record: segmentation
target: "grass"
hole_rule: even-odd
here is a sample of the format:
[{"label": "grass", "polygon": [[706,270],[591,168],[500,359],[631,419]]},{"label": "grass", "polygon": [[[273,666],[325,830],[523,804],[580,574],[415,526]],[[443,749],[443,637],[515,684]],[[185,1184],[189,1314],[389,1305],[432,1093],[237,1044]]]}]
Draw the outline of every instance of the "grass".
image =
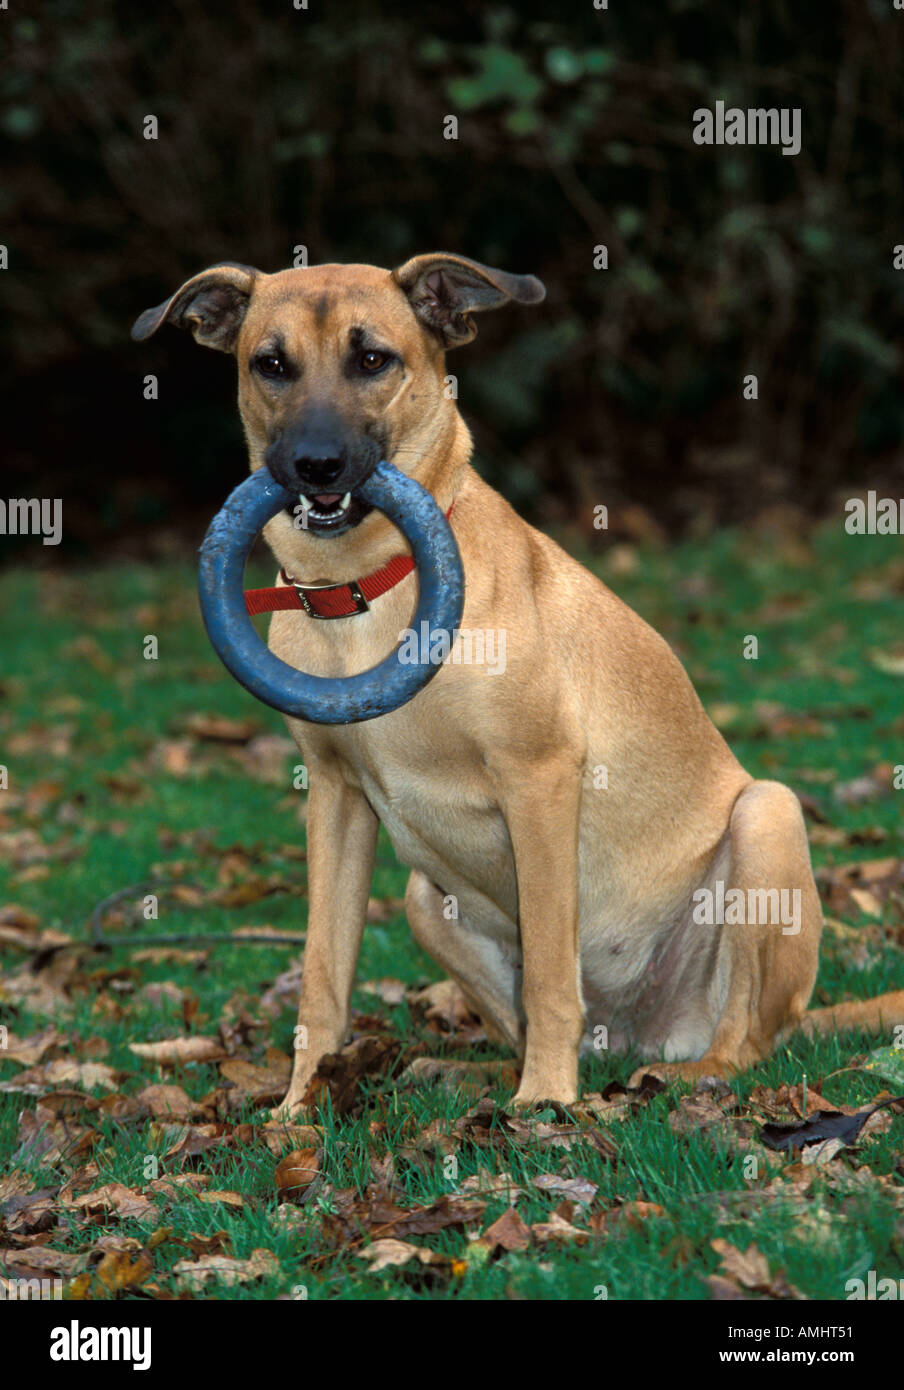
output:
[{"label": "grass", "polygon": [[[689,1087],[671,1087],[603,1129],[618,1149],[615,1164],[585,1141],[568,1150],[534,1144],[460,1145],[452,1180],[438,1151],[396,1162],[397,1202],[428,1206],[479,1173],[508,1172],[524,1192],[517,1209],[528,1224],[545,1220],[562,1198],[531,1185],[539,1173],[585,1178],[599,1187],[591,1210],[608,1213],[627,1203],[655,1203],[641,1219],[616,1220],[589,1243],[536,1244],[494,1260],[455,1226],[412,1240],[453,1258],[452,1266],[369,1269],[356,1250],[324,1246],[321,1226],[334,1192],[372,1183],[371,1163],[408,1146],[434,1120],[450,1125],[474,1104],[474,1094],[436,1081],[405,1088],[367,1077],[360,1114],[321,1116],[327,1197],[312,1197],[290,1224],[277,1217],[276,1155],[256,1140],[203,1152],[188,1167],[245,1200],[240,1208],[181,1194],[146,1220],[99,1216],[89,1225],[61,1208],[51,1244],[82,1252],[105,1234],[153,1240],[153,1281],[159,1297],[178,1292],[173,1266],[189,1254],[181,1239],[223,1232],[222,1249],[239,1260],[267,1248],[278,1261],[266,1277],[231,1287],[212,1280],[202,1297],[388,1299],[593,1299],[604,1285],[610,1298],[694,1300],[711,1296],[706,1279],[721,1268],[712,1240],[757,1246],[770,1265],[809,1298],[840,1299],[849,1277],[904,1275],[902,1116],[863,1143],[858,1154],[815,1169],[800,1191],[801,1167],[754,1144],[758,1176],[746,1179],[735,1139],[673,1124]],[[0,575],[3,636],[0,760],[9,770],[9,791],[0,797],[0,902],[14,903],[85,942],[93,906],[108,893],[154,874],[198,887],[194,903],[163,898],[160,918],[133,928],[145,932],[226,933],[245,924],[299,932],[304,923],[304,795],[291,786],[296,755],[276,749],[274,781],[263,780],[228,746],[194,738],[190,762],[179,761],[185,722],[200,711],[256,721],[262,733],[283,733],[279,717],[257,705],[221,669],[203,637],[188,565]],[[900,618],[904,571],[897,537],[848,537],[838,523],[805,535],[762,527],[669,548],[612,546],[588,562],[672,643],[739,758],[753,774],[785,780],[817,807],[814,863],[828,873],[839,863],[900,855],[901,792],[892,791],[890,765],[904,762],[904,662]],[[118,1091],[128,1095],[157,1080],[179,1084],[198,1102],[219,1084],[216,1062],[162,1071],[128,1051],[131,1042],[214,1030],[225,1009],[255,1011],[261,995],[292,960],[289,949],[218,944],[197,959],[135,960],[123,929],[121,947],[81,959],[66,1013],[59,1014],[60,1056],[96,1056],[122,1073]],[[849,905],[833,913],[857,932],[827,931],[815,1000],[825,1002],[904,987],[900,902],[891,895],[880,922]],[[834,1104],[862,1105],[877,1093],[876,1078],[855,1070],[832,1076],[877,1042],[851,1035],[814,1041],[798,1038],[731,1084],[743,1104],[755,1086],[797,1085],[803,1075]],[[141,1191],[151,1173],[172,1171],[160,1120],[124,1123],[96,1109],[78,1120],[97,1130],[95,1187],[112,1180]],[[413,945],[401,912],[367,927],[358,982],[390,975],[411,985],[440,978],[437,967]],[[441,1037],[407,1002],[391,1007],[358,990],[353,1003],[364,1014],[383,1013],[386,1031],[432,1056],[505,1058],[501,1050]],[[20,1112],[35,1107],[36,1096],[0,1092],[0,1182],[19,1146]],[[295,1017],[290,1006],[251,1035],[241,1054],[259,1062],[267,1045],[291,1053]],[[51,1018],[10,994],[0,976],[0,1017],[20,1038],[46,1027]],[[603,1056],[582,1064],[582,1085],[590,1093],[627,1078],[638,1059]],[[402,897],[406,875],[382,834],[373,897],[387,902]],[[14,1164],[38,1186],[58,1190],[73,1165],[20,1156]],[[860,800],[834,792],[879,767],[873,792]],[[214,892],[251,882],[245,902],[229,907]],[[475,1229],[484,1230],[507,1206],[496,1196]],[[177,987],[156,1002],[143,988],[155,982]],[[229,1123],[261,1121],[250,1101]],[[158,636],[159,659],[143,659],[146,635]],[[21,954],[2,954],[7,976],[21,967]],[[11,1081],[22,1068],[0,1061],[0,1081]],[[757,660],[741,655],[750,634],[758,638]],[[512,1090],[489,1092],[504,1107]],[[269,583],[269,568],[248,583]]]}]

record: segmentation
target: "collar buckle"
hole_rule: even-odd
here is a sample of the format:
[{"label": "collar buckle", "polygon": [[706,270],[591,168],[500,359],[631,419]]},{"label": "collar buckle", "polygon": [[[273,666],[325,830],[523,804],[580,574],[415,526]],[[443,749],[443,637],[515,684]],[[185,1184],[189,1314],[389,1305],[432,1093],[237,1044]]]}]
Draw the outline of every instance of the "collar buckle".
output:
[{"label": "collar buckle", "polygon": [[[303,608],[309,617],[317,619],[329,619],[354,616],[369,611],[370,606],[357,581],[353,580],[338,584],[303,585],[293,580],[292,585]],[[343,614],[326,614],[318,612],[313,606],[308,597],[308,592],[347,591],[354,605],[353,611]]]}]

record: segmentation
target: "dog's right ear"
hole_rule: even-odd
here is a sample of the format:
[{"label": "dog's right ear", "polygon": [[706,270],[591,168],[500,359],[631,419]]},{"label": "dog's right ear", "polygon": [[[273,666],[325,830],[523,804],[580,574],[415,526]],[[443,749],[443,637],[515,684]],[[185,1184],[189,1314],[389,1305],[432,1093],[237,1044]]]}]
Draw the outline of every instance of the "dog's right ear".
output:
[{"label": "dog's right ear", "polygon": [[253,268],[235,263],[224,263],[203,271],[183,284],[169,300],[142,313],[132,327],[131,336],[136,341],[147,340],[166,320],[180,327],[190,327],[196,342],[226,352],[232,352],[248,306],[255,280],[262,273]]},{"label": "dog's right ear", "polygon": [[534,305],[544,299],[546,292],[542,283],[534,276],[513,274],[487,266],[464,257],[445,253],[429,253],[416,256],[394,271],[392,277],[406,295],[415,314],[425,327],[435,335],[446,349],[462,345],[472,340],[477,333],[472,313],[499,307],[509,301]]}]

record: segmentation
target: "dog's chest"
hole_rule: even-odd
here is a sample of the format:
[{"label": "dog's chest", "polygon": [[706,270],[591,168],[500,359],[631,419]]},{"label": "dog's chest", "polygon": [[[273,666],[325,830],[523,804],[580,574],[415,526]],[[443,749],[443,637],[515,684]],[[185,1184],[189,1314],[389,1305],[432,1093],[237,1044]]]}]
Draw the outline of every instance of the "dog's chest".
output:
[{"label": "dog's chest", "polygon": [[360,787],[384,826],[401,861],[426,874],[443,889],[453,893],[469,886],[501,907],[514,911],[515,883],[511,844],[506,826],[478,757],[465,747],[452,751],[410,728],[397,732],[359,726],[335,732],[333,747],[348,780]]}]

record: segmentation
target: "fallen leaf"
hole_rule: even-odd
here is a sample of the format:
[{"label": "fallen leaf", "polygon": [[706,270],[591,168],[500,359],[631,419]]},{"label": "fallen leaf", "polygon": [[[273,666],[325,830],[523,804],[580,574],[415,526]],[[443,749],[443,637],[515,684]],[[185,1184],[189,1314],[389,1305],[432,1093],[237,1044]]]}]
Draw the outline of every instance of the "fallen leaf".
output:
[{"label": "fallen leaf", "polygon": [[169,1066],[218,1060],[226,1055],[219,1041],[212,1038],[200,1036],[184,1036],[153,1043],[129,1043],[129,1050],[135,1055],[163,1066]]},{"label": "fallen leaf", "polygon": [[588,1205],[592,1202],[598,1190],[598,1185],[582,1177],[567,1178],[557,1174],[540,1174],[532,1179],[532,1185],[539,1190],[554,1193],[579,1204]]},{"label": "fallen leaf", "polygon": [[320,1154],[316,1147],[290,1152],[278,1165],[273,1176],[281,1199],[298,1201],[302,1199],[307,1189],[320,1174],[319,1160]]},{"label": "fallen leaf", "polygon": [[417,1057],[405,1068],[398,1080],[399,1086],[441,1080],[450,1090],[463,1086],[476,1086],[482,1088],[489,1086],[500,1086],[515,1090],[518,1083],[518,1071],[512,1063],[504,1061],[465,1061],[427,1057]]},{"label": "fallen leaf", "polygon": [[144,1221],[156,1216],[155,1206],[146,1196],[117,1182],[112,1182],[103,1185],[95,1190],[73,1198],[63,1205],[82,1210],[87,1214],[115,1213],[118,1217]]},{"label": "fallen leaf", "polygon": [[41,1061],[47,1051],[66,1042],[66,1037],[53,1026],[49,1026],[41,1031],[23,1039],[17,1039],[11,1032],[8,1036],[6,1046],[0,1050],[0,1061],[13,1061],[25,1066],[33,1066]]},{"label": "fallen leaf", "polygon": [[46,1245],[37,1245],[24,1249],[0,1249],[0,1271],[8,1277],[43,1278],[63,1277],[68,1278],[84,1270],[88,1262],[88,1252],[74,1252],[58,1250]]},{"label": "fallen leaf", "polygon": [[535,1223],[530,1226],[530,1231],[533,1239],[541,1243],[567,1243],[572,1242],[582,1245],[588,1241],[590,1234],[587,1230],[576,1227],[570,1222],[555,1212],[551,1212],[548,1221]]},{"label": "fallen leaf", "polygon": [[342,1116],[351,1110],[357,1098],[360,1081],[366,1076],[391,1074],[402,1045],[391,1037],[372,1034],[366,1034],[348,1045],[340,1052],[323,1056],[303,1098],[304,1106],[312,1107],[323,1103],[325,1092],[329,1093],[334,1113]]},{"label": "fallen leaf", "polygon": [[397,1005],[403,1002],[407,987],[403,981],[394,978],[384,977],[364,982],[359,986],[363,991],[377,996],[384,1002],[392,1006]]},{"label": "fallen leaf", "polygon": [[626,1202],[601,1214],[592,1224],[601,1228],[609,1228],[622,1224],[638,1229],[642,1227],[643,1223],[652,1218],[667,1218],[670,1214],[659,1204],[641,1200]]},{"label": "fallen leaf", "polygon": [[510,1207],[482,1233],[477,1243],[485,1247],[492,1254],[498,1250],[507,1251],[527,1249],[530,1243],[531,1231],[514,1207]]},{"label": "fallen leaf", "polygon": [[45,1188],[34,1191],[20,1193],[0,1200],[0,1222],[8,1235],[21,1237],[35,1235],[52,1229],[57,1221],[56,1188]]},{"label": "fallen leaf", "polygon": [[835,1138],[842,1140],[846,1146],[854,1145],[866,1121],[874,1114],[888,1105],[904,1103],[904,1095],[881,1101],[870,1109],[847,1114],[835,1111],[825,1111],[794,1125],[765,1124],[760,1132],[761,1141],[769,1148],[776,1150],[793,1149]]},{"label": "fallen leaf", "polygon": [[322,1144],[323,1131],[322,1126],[310,1125],[296,1125],[274,1120],[270,1120],[258,1127],[257,1132],[274,1156],[281,1158],[287,1150],[303,1148],[317,1148]]},{"label": "fallen leaf", "polygon": [[461,1183],[458,1190],[462,1195],[497,1196],[504,1196],[509,1203],[513,1205],[524,1192],[524,1188],[517,1185],[510,1173],[491,1174],[482,1169],[477,1173],[471,1176]]},{"label": "fallen leaf", "polygon": [[62,1119],[58,1120],[53,1112],[39,1103],[34,1111],[25,1110],[20,1114],[18,1135],[19,1145],[11,1160],[12,1164],[35,1161],[39,1158],[47,1165],[61,1161],[74,1162],[89,1152],[101,1140],[98,1132]]},{"label": "fallen leaf", "polygon": [[447,1266],[451,1264],[450,1257],[404,1241],[392,1238],[382,1238],[375,1241],[365,1248],[357,1252],[357,1257],[370,1263],[370,1272],[377,1272],[386,1268],[403,1266],[415,1259],[423,1265],[438,1265]]},{"label": "fallen leaf", "polygon": [[109,1297],[123,1291],[141,1287],[149,1278],[153,1271],[153,1263],[149,1254],[143,1251],[133,1260],[128,1252],[120,1250],[109,1250],[103,1257],[94,1272],[95,1278]]},{"label": "fallen leaf", "polygon": [[716,1238],[710,1242],[712,1248],[721,1258],[721,1274],[707,1277],[707,1281],[716,1300],[744,1298],[743,1289],[778,1299],[801,1299],[805,1296],[786,1281],[782,1270],[773,1276],[770,1272],[768,1262],[756,1245],[752,1243],[743,1252],[722,1238]]},{"label": "fallen leaf", "polygon": [[426,1018],[441,1025],[443,1031],[455,1033],[475,1024],[480,1025],[480,1021],[473,1012],[457,982],[450,979],[444,979],[408,995],[409,1003],[418,1008],[422,1009]]},{"label": "fallen leaf", "polygon": [[135,1098],[154,1115],[189,1120],[198,1108],[181,1086],[157,1083],[144,1087]]},{"label": "fallen leaf", "polygon": [[188,716],[180,721],[180,731],[200,739],[218,743],[243,744],[248,742],[259,732],[259,724],[253,719],[236,719],[217,714],[196,713]]},{"label": "fallen leaf", "polygon": [[291,1060],[287,1057],[281,1057],[268,1067],[262,1067],[240,1058],[230,1058],[220,1063],[220,1075],[234,1086],[239,1094],[236,1098],[242,1102],[249,1098],[261,1104],[268,1103],[272,1104],[282,1099],[287,1090],[291,1074]]},{"label": "fallen leaf", "polygon": [[279,1263],[275,1255],[266,1249],[259,1248],[254,1250],[249,1258],[244,1260],[217,1254],[206,1255],[195,1261],[181,1261],[176,1264],[173,1271],[179,1283],[195,1290],[203,1289],[208,1282],[218,1281],[230,1286],[277,1275],[279,1271]]}]

